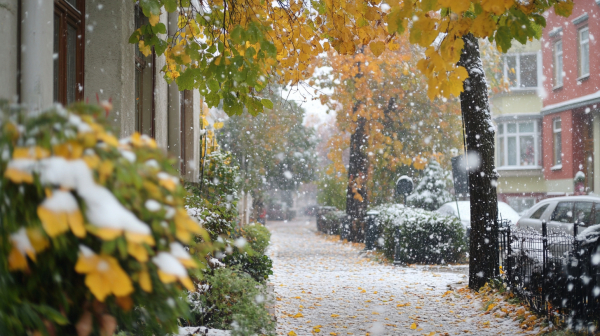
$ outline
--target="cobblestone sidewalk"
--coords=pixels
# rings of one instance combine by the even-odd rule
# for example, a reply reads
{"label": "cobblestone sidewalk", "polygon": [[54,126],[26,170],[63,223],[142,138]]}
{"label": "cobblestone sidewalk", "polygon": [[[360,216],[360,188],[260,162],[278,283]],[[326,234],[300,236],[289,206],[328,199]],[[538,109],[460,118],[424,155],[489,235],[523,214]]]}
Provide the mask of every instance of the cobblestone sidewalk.
{"label": "cobblestone sidewalk", "polygon": [[360,256],[356,247],[338,242],[317,234],[314,219],[307,219],[290,222],[268,222],[268,226],[272,232],[272,243],[269,252],[274,261],[274,275],[269,279],[275,288],[276,300],[277,331],[279,335],[409,335],[511,335],[524,334],[517,321],[507,318],[498,318],[486,313],[476,299],[471,300],[448,291],[449,287],[464,287],[467,282],[466,276],[460,272],[437,271],[424,267],[396,267],[379,264]]}

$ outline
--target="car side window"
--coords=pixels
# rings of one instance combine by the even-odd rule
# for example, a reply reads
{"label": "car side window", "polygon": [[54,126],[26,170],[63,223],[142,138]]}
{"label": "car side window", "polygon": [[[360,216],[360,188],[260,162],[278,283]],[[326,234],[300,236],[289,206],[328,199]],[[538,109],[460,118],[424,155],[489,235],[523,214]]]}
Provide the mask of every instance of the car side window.
{"label": "car side window", "polygon": [[594,210],[595,214],[594,219],[594,224],[600,224],[600,203],[595,203],[594,206]]}
{"label": "car side window", "polygon": [[559,202],[556,207],[552,215],[552,216],[551,220],[560,222],[565,223],[573,223],[573,202]]}
{"label": "car side window", "polygon": [[535,211],[530,217],[532,219],[540,219],[542,215],[545,211],[548,208],[549,204],[546,204]]}
{"label": "car side window", "polygon": [[574,210],[575,216],[575,220],[576,220],[580,223],[582,223],[587,226],[591,223],[591,219],[593,204],[592,202],[575,202]]}

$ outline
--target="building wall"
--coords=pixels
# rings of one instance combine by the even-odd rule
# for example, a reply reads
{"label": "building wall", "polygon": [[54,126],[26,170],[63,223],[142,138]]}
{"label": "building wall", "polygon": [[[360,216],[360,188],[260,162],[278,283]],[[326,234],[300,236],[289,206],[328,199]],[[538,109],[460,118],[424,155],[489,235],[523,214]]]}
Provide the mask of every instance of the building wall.
{"label": "building wall", "polygon": [[[573,151],[573,115],[571,110],[568,110],[544,116],[542,126],[542,145],[543,159],[544,175],[546,179],[551,180],[573,178],[575,173],[573,167],[573,162],[574,158]],[[553,120],[559,116],[561,120],[562,156],[562,168],[558,169],[554,168],[554,153],[553,130]]]}
{"label": "building wall", "polygon": [[109,120],[118,132],[119,137],[130,136],[135,130],[135,46],[128,43],[129,36],[134,29],[134,15],[135,3],[131,1],[119,1],[109,5],[97,6],[102,3],[98,0],[88,0],[86,6],[87,24],[85,54],[85,68],[84,83],[85,99],[92,103],[96,103],[96,95],[102,100],[111,100],[113,105]]}
{"label": "building wall", "polygon": [[17,53],[19,52],[18,43],[18,6],[19,0],[2,0],[0,3],[0,30],[0,62],[0,99],[7,99],[14,102],[17,101],[18,85],[17,81],[18,57]]}
{"label": "building wall", "polygon": [[[572,14],[569,18],[557,16],[551,8],[547,17],[547,25],[543,32],[543,57],[545,61],[544,74],[545,78],[544,87],[546,94],[544,101],[544,106],[555,104],[597,92],[600,87],[600,77],[597,70],[600,66],[600,53],[598,53],[599,42],[595,38],[590,38],[590,78],[578,82],[578,26],[574,25],[573,21],[582,15],[587,13],[588,17],[587,24],[589,28],[590,36],[600,36],[600,8],[594,0],[582,0],[575,3]],[[565,75],[562,88],[554,89],[554,68],[553,43],[556,39],[550,36],[550,32],[557,28],[562,28],[562,34],[559,34],[563,42],[563,67]]]}

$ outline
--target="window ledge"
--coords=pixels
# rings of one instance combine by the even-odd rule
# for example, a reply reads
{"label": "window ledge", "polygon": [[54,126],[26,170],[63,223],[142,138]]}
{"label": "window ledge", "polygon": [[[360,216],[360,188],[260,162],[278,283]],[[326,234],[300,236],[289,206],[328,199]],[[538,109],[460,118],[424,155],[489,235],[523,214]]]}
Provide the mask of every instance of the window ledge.
{"label": "window ledge", "polygon": [[588,74],[581,76],[577,78],[577,81],[583,81],[589,79],[590,75],[591,74]]}
{"label": "window ledge", "polygon": [[550,168],[551,171],[561,170],[562,168],[562,164],[557,164],[559,165],[555,165]]}
{"label": "window ledge", "polygon": [[498,169],[496,170],[538,170],[543,168],[540,166],[501,166],[496,168]]}
{"label": "window ledge", "polygon": [[554,85],[553,90],[558,90],[563,88],[563,85],[559,85],[561,86],[555,86]]}

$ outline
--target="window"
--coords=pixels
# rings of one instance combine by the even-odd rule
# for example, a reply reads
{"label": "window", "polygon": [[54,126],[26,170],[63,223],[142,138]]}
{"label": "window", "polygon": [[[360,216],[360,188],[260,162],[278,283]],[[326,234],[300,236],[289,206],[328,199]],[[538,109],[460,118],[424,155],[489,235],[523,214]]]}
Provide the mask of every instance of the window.
{"label": "window", "polygon": [[592,202],[575,202],[574,211],[575,215],[574,219],[579,223],[588,226],[591,222],[591,220],[593,204]]}
{"label": "window", "polygon": [[504,61],[504,79],[509,82],[510,87],[515,88],[536,88],[538,85],[538,65],[537,54],[533,53],[529,53],[525,54],[516,54],[505,56]]}
{"label": "window", "polygon": [[554,88],[563,87],[563,54],[562,41],[557,41],[554,45],[554,82]]}
{"label": "window", "polygon": [[553,213],[551,220],[554,221],[565,223],[573,223],[573,202],[559,202],[556,207],[556,208]]}
{"label": "window", "polygon": [[84,25],[83,21],[84,17],[84,0],[55,0],[54,12],[53,65],[53,98],[55,102],[59,102],[65,105],[72,103],[83,98],[83,91],[84,29]]}
{"label": "window", "polygon": [[590,71],[589,62],[589,31],[588,26],[580,29],[578,33],[579,37],[579,77],[585,77],[589,76],[589,69]]}
{"label": "window", "polygon": [[595,203],[594,206],[594,225],[596,224],[600,224],[600,203]]}
{"label": "window", "polygon": [[546,204],[535,211],[530,217],[532,219],[540,219],[543,214],[547,208],[548,208],[549,204]]}
{"label": "window", "polygon": [[562,164],[562,147],[561,124],[561,119],[556,117],[553,121],[553,142],[554,166],[558,166]]}
{"label": "window", "polygon": [[529,121],[502,123],[498,124],[498,131],[497,146],[498,150],[497,157],[497,162],[499,167],[521,167],[536,168],[541,166],[540,139],[540,129],[539,122],[531,120]]}
{"label": "window", "polygon": [[[145,56],[141,51],[136,43],[135,48],[135,130],[140,133],[153,137],[155,137],[154,130],[155,130],[154,113],[154,73],[155,67],[153,63],[154,53],[153,49],[151,55]],[[135,17],[135,25],[136,29],[148,23],[148,18],[142,13],[140,8],[136,6]]]}

